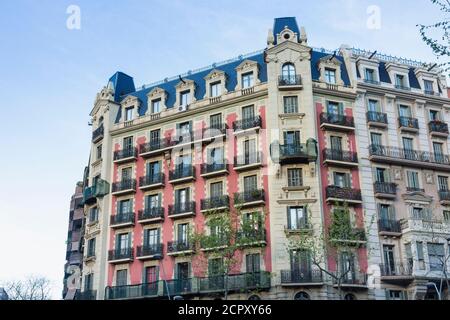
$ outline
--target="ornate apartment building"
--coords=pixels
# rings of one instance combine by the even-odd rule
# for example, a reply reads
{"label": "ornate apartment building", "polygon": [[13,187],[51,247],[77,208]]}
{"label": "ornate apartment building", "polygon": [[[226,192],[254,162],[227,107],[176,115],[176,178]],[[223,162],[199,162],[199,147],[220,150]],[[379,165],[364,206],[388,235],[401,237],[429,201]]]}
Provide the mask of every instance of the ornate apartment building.
{"label": "ornate apartment building", "polygon": [[[207,221],[220,210],[241,219],[256,218],[258,222],[250,236],[255,240],[240,250],[227,287],[230,299],[338,299],[341,290],[345,299],[419,298],[426,282],[433,280],[430,265],[447,246],[430,238],[421,228],[430,223],[444,233],[445,205],[449,199],[446,172],[450,171],[450,164],[446,155],[448,130],[445,122],[447,97],[445,79],[429,68],[408,66],[357,50],[344,47],[334,52],[308,47],[306,31],[298,26],[295,18],[277,18],[268,35],[266,49],[136,89],[132,77],[120,72],[116,73],[98,95],[91,113],[93,129],[87,187],[84,191],[85,233],[82,290],[95,299],[191,298],[206,299],[221,297],[226,289],[213,273],[220,261],[211,261],[199,269],[189,234],[190,230],[207,228]],[[320,238],[333,222],[333,215],[347,213],[353,237],[333,240],[351,249],[331,255],[329,250],[317,253],[326,256],[320,263],[312,259],[310,249],[292,247],[298,237]],[[330,275],[337,274],[343,267],[346,271],[338,285]]]}

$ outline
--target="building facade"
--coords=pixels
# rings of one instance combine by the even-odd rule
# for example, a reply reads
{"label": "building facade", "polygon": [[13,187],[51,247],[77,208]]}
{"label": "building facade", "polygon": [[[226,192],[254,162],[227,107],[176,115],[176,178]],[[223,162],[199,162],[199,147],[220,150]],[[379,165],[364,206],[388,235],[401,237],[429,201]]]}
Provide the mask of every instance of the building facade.
{"label": "building facade", "polygon": [[[384,84],[378,77],[406,69],[385,63],[380,55],[369,57],[357,50],[344,47],[334,52],[309,47],[306,31],[298,26],[295,18],[277,18],[268,35],[266,49],[136,89],[132,77],[120,72],[115,74],[97,96],[91,113],[93,130],[87,186],[84,190],[84,208],[86,219],[82,285],[83,291],[94,293],[96,299],[136,299],[180,296],[186,299],[209,299],[222,297],[225,289],[214,273],[221,261],[198,261],[197,249],[189,240],[189,231],[207,229],[208,222],[221,210],[238,221],[251,218],[258,221],[250,235],[254,241],[240,250],[229,278],[229,298],[237,299],[382,299],[404,295],[398,291],[419,290],[415,278],[409,283],[392,280],[390,259],[386,270],[386,259],[393,251],[399,259],[416,251],[418,241],[438,252],[441,247],[423,238],[423,231],[414,230],[407,217],[384,216],[385,204],[405,213],[408,206],[418,206],[430,213],[425,203],[438,203],[443,215],[446,192],[444,175],[450,164],[428,160],[424,173],[419,172],[426,190],[405,190],[405,196],[378,197],[373,186],[379,186],[374,174],[380,162],[391,171],[393,153],[378,155],[396,146],[404,131],[394,123],[394,106],[405,100],[411,106],[421,101],[420,113],[409,113],[408,129],[413,117],[421,118],[417,132],[407,131],[422,150],[445,159],[447,135],[428,132],[425,128],[442,129],[445,125],[447,96],[444,77],[411,67],[405,71],[403,85]],[[347,249],[316,252],[298,244],[305,237],[320,238],[333,223],[333,216],[347,214],[352,238],[326,239]],[[386,219],[390,221],[406,219],[397,235],[383,233]],[[365,116],[381,117],[377,112],[390,109],[387,127],[374,125]],[[375,75],[368,80],[362,62],[375,67]],[[406,169],[418,156],[413,152],[415,159],[400,159]],[[406,90],[407,82],[421,89]],[[373,105],[372,99],[378,99],[381,110]],[[426,116],[433,117],[428,125],[424,121]],[[312,257],[325,256],[320,262]],[[408,174],[412,181],[420,180]],[[401,118],[408,112],[402,109]]]}

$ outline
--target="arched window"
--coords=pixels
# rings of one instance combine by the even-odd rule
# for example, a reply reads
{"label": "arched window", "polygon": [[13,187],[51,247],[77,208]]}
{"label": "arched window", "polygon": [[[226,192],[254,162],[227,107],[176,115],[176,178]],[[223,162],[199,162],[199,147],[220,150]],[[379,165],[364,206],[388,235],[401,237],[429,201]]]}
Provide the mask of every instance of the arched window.
{"label": "arched window", "polygon": [[299,292],[295,294],[294,299],[295,300],[310,300],[310,297],[308,293],[304,292]]}
{"label": "arched window", "polygon": [[296,84],[296,73],[294,64],[290,63],[285,63],[282,67],[282,79],[283,83],[288,85],[291,84]]}

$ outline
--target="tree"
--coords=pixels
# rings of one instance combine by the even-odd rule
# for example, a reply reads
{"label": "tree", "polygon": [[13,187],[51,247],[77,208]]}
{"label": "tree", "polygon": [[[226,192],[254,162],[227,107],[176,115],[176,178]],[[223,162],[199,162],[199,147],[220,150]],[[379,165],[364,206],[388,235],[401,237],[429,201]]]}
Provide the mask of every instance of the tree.
{"label": "tree", "polygon": [[[336,205],[336,209],[332,213],[330,223],[328,227],[319,224],[312,227],[311,233],[303,233],[292,236],[289,239],[287,247],[289,254],[293,254],[297,252],[303,252],[303,259],[306,255],[309,263],[331,279],[332,284],[336,286],[338,293],[339,299],[343,299],[342,285],[346,282],[350,281],[357,282],[367,280],[365,279],[359,279],[359,275],[355,269],[354,262],[355,261],[354,252],[357,249],[366,246],[366,235],[367,231],[362,228],[354,228],[351,223],[350,218],[350,210],[345,202],[343,206]],[[309,216],[309,206],[305,207],[306,215]],[[335,267],[333,271],[329,266],[332,262]]]}
{"label": "tree", "polygon": [[[421,36],[423,41],[431,48],[433,52],[438,58],[443,57],[444,59],[450,57],[449,40],[450,42],[449,35],[450,21],[447,19],[428,25],[418,24],[419,30]],[[450,0],[429,0],[438,7],[440,11],[444,12],[446,14],[450,13]],[[450,70],[450,62],[447,61],[440,64],[440,67],[444,67],[446,71]]]}
{"label": "tree", "polygon": [[8,295],[10,300],[51,300],[51,284],[50,280],[44,277],[38,276],[29,276],[24,280],[16,280],[10,281],[5,283],[5,289]]}
{"label": "tree", "polygon": [[[230,275],[234,273],[241,260],[239,254],[243,248],[251,244],[256,244],[264,240],[265,235],[262,223],[263,217],[261,213],[251,215],[247,218],[239,219],[237,214],[232,216],[229,210],[222,211],[210,212],[210,217],[205,224],[206,228],[198,228],[190,232],[190,241],[195,245],[195,255],[194,257],[197,269],[203,274],[207,268],[208,278],[200,278],[200,281],[208,281],[207,285],[216,289],[223,290],[225,300],[228,298]],[[259,284],[258,279],[254,279],[256,285]],[[253,279],[245,279],[250,281]]]}

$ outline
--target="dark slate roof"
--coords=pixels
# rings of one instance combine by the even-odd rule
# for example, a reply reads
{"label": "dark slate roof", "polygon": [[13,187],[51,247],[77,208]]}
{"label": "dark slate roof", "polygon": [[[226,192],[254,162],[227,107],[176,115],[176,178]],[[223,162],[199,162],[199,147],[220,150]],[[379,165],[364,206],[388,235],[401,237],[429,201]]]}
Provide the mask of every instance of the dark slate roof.
{"label": "dark slate roof", "polygon": [[132,77],[122,72],[116,72],[109,80],[110,83],[112,83],[114,90],[114,97],[115,101],[119,101],[120,97],[122,96],[136,91],[133,79]]}
{"label": "dark slate roof", "polygon": [[274,40],[274,44],[276,44],[277,36],[277,34],[281,33],[284,29],[286,25],[291,31],[292,31],[296,33],[300,36],[300,32],[295,17],[283,17],[279,18],[275,18],[274,21],[273,32]]}
{"label": "dark slate roof", "polygon": [[[321,52],[313,50],[311,54],[311,66],[312,80],[318,81],[320,77],[320,71],[318,65],[319,62],[321,58],[325,57],[330,55],[331,54],[325,52]],[[344,85],[349,86],[351,85],[349,78],[349,76],[345,65],[344,58],[341,56],[337,55],[335,56],[341,63],[341,76],[344,83]]]}

